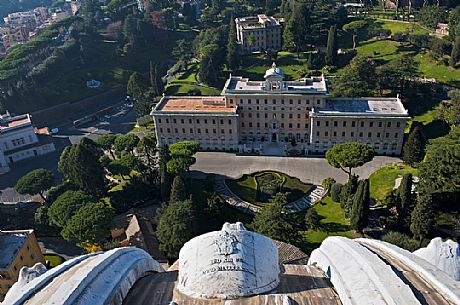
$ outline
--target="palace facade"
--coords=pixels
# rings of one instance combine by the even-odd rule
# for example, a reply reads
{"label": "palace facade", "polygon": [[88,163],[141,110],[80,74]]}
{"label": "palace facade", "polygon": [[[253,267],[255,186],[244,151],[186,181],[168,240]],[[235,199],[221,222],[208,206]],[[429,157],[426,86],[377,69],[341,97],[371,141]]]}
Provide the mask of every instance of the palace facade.
{"label": "palace facade", "polygon": [[217,150],[266,153],[267,147],[279,146],[283,154],[291,152],[298,154],[323,153],[335,144],[353,141],[357,141],[374,147],[377,153],[383,155],[397,155],[401,154],[406,123],[410,118],[399,98],[332,98],[329,94],[327,83],[324,77],[315,77],[292,81],[284,81],[284,71],[274,66],[265,72],[264,81],[253,81],[242,77],[230,76],[226,83],[220,96],[182,97],[164,96],[152,111],[159,146],[168,145],[179,141],[190,140],[199,142],[204,150]]}

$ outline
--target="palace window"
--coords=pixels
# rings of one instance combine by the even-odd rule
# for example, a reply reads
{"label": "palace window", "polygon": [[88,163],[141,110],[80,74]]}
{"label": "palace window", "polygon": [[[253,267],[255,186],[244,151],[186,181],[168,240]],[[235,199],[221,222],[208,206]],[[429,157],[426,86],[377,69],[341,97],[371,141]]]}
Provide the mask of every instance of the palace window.
{"label": "palace window", "polygon": [[369,122],[369,127],[373,127],[373,122],[371,122],[373,121]]}
{"label": "palace window", "polygon": [[337,127],[338,126],[338,122],[336,121],[334,121],[334,127]]}
{"label": "palace window", "polygon": [[351,134],[351,137],[354,137],[354,132],[351,132],[350,136]]}
{"label": "palace window", "polygon": [[387,127],[391,127],[391,122],[388,122],[387,125]]}
{"label": "palace window", "polygon": [[317,127],[320,127],[320,123],[322,122],[318,121],[317,122]]}
{"label": "palace window", "polygon": [[372,133],[370,132],[368,132],[368,138],[372,137]]}
{"label": "palace window", "polygon": [[355,127],[356,123],[355,121],[352,121],[352,127]]}
{"label": "palace window", "polygon": [[325,124],[327,128],[329,125],[329,121],[326,121]]}

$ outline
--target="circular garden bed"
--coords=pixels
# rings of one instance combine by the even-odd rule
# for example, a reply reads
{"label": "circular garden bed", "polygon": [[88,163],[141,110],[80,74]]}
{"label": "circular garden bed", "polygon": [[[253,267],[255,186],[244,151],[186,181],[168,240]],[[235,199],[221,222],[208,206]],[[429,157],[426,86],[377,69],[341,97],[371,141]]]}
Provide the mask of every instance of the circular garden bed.
{"label": "circular garden bed", "polygon": [[315,187],[311,184],[304,183],[298,179],[279,172],[271,171],[264,171],[242,176],[240,179],[230,179],[226,180],[226,184],[233,193],[242,199],[248,202],[261,206],[268,204],[275,194],[280,192],[288,194],[287,198],[289,203],[301,198],[311,191]]}

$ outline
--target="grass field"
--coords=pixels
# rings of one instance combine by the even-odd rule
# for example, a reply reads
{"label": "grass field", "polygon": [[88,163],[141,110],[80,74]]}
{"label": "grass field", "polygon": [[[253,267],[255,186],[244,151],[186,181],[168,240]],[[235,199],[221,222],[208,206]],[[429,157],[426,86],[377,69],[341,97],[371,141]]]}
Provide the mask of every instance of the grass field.
{"label": "grass field", "polygon": [[199,85],[196,82],[196,75],[199,68],[199,64],[191,64],[186,71],[180,73],[177,78],[166,87],[165,95],[188,95],[190,90],[195,90],[193,91],[199,90],[201,93],[201,95],[211,96],[212,95],[220,95],[222,89],[217,89]]}
{"label": "grass field", "polygon": [[350,227],[349,220],[345,218],[344,213],[339,204],[332,201],[331,197],[326,197],[319,203],[313,206],[312,208],[316,209],[321,219],[321,229],[317,231],[310,230],[306,231],[301,231],[302,238],[305,243],[301,248],[308,253],[309,253],[320,245],[323,240],[330,236],[343,236],[351,238],[353,237]]}
{"label": "grass field", "polygon": [[63,261],[62,258],[57,255],[50,254],[48,255],[44,255],[45,261],[49,262],[51,267],[53,268],[59,265],[64,262]]}
{"label": "grass field", "polygon": [[[257,193],[256,174],[252,174],[250,175],[245,175],[241,178],[237,180],[226,180],[226,183],[233,193],[234,193],[242,199],[248,202],[261,206],[267,205],[267,202],[262,202],[258,201],[257,197]],[[292,202],[300,198],[310,191],[312,190],[313,186],[310,184],[306,184],[300,181],[299,179],[291,177],[281,173],[277,173],[286,179],[284,184],[283,184],[281,192],[284,192],[288,193],[288,202]]]}
{"label": "grass field", "polygon": [[401,178],[404,174],[411,173],[415,176],[419,175],[418,174],[418,170],[407,165],[401,164],[391,164],[381,168],[375,172],[371,174],[369,178],[370,184],[370,196],[376,200],[380,202],[384,200],[387,194],[392,191],[395,185],[395,181],[397,178]]}
{"label": "grass field", "polygon": [[377,22],[381,24],[382,24],[382,28],[385,29],[391,30],[392,34],[394,34],[400,32],[409,32],[415,34],[428,34],[429,32],[416,23],[411,23],[403,22],[388,20],[378,20]]}

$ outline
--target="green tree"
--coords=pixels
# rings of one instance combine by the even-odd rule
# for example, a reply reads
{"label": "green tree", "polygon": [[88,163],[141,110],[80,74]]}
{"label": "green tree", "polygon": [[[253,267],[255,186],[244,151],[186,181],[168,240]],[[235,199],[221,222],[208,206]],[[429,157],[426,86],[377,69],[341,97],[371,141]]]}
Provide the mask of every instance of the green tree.
{"label": "green tree", "polygon": [[352,209],[353,205],[353,199],[358,187],[358,178],[356,175],[352,175],[348,180],[346,184],[341,187],[340,196],[340,203],[342,210],[343,208],[347,217],[348,217]]}
{"label": "green tree", "polygon": [[283,35],[284,43],[284,47],[291,51],[299,52],[305,48],[310,41],[311,21],[310,17],[311,15],[311,11],[306,3],[297,3],[294,7],[293,11],[287,21],[285,27]]}
{"label": "green tree", "polygon": [[215,44],[211,44],[200,48],[200,68],[198,74],[200,81],[210,85],[214,85],[219,78],[220,73],[223,62],[222,56],[222,50],[219,46]]}
{"label": "green tree", "polygon": [[236,41],[236,27],[234,19],[232,14],[232,16],[230,19],[230,28],[228,36],[227,51],[226,59],[228,68],[233,71],[233,70],[237,69],[239,65],[239,61],[238,48]]}
{"label": "green tree", "polygon": [[351,219],[350,221],[351,227],[361,233],[363,229],[367,227],[368,223],[369,213],[369,202],[370,198],[369,191],[369,182],[366,178],[366,180],[360,180],[357,191],[353,198],[353,204],[351,214]]}
{"label": "green tree", "polygon": [[427,195],[423,195],[418,197],[417,203],[413,211],[411,216],[411,220],[410,229],[415,238],[419,239],[420,244],[418,245],[421,246],[423,241],[430,233],[433,229],[436,223],[436,214],[433,208],[433,204],[431,196]]}
{"label": "green tree", "polygon": [[337,43],[337,30],[336,25],[334,25],[330,27],[328,37],[327,43],[326,60],[326,64],[332,66],[336,65],[337,61],[337,54],[338,50]]}
{"label": "green tree", "polygon": [[134,106],[137,114],[141,116],[149,113],[151,105],[151,101],[147,93],[149,89],[148,81],[138,72],[134,72],[130,77],[127,84],[127,92],[133,99]]}
{"label": "green tree", "polygon": [[113,220],[114,215],[113,210],[103,203],[98,202],[96,203],[88,203],[79,208],[66,224],[60,234],[67,240],[76,240],[80,245],[89,244],[101,245],[110,238],[111,231],[114,227]]}
{"label": "green tree", "polygon": [[355,49],[358,43],[357,39],[359,34],[363,32],[367,29],[369,25],[367,21],[363,20],[356,20],[344,25],[343,28],[344,31],[349,33],[352,35],[353,43],[353,49]]}
{"label": "green tree", "polygon": [[359,55],[352,59],[350,63],[339,75],[332,83],[333,88],[332,92],[334,96],[357,97],[368,96],[372,95],[373,90],[376,89],[377,82],[377,78],[375,66],[375,62],[371,59],[361,55]]}
{"label": "green tree", "polygon": [[172,53],[175,58],[177,58],[181,66],[186,70],[188,69],[188,65],[192,59],[193,57],[193,50],[192,45],[189,40],[181,39],[176,42],[176,48],[175,46],[172,52]]}
{"label": "green tree", "polygon": [[455,68],[458,61],[460,57],[460,37],[459,37],[455,39],[452,50],[451,55],[449,61],[449,65],[453,68]]}
{"label": "green tree", "polygon": [[319,215],[314,207],[310,207],[307,211],[305,215],[305,219],[306,227],[311,230],[318,230],[321,226],[320,219]]}
{"label": "green tree", "polygon": [[375,149],[367,145],[356,142],[347,142],[349,143],[338,144],[334,145],[331,149],[326,152],[326,158],[330,166],[341,169],[343,171],[348,174],[349,178],[352,176],[352,169],[363,165],[368,162],[372,161],[375,155]]}
{"label": "green tree", "polygon": [[179,176],[175,176],[171,187],[171,192],[169,200],[169,202],[172,202],[183,201],[187,199],[187,195],[185,185],[181,177]]}
{"label": "green tree", "polygon": [[139,158],[143,161],[146,166],[148,171],[152,171],[156,170],[158,149],[157,148],[157,141],[155,133],[152,132],[145,136],[141,138],[137,146],[136,151]]}
{"label": "green tree", "polygon": [[412,166],[416,163],[422,162],[424,156],[425,142],[423,137],[419,126],[416,126],[410,133],[408,139],[404,144],[403,149],[403,158],[404,162]]}
{"label": "green tree", "polygon": [[151,62],[150,60],[150,80],[151,92],[156,96],[160,96],[163,94],[164,88],[164,84],[162,78],[162,74],[158,64],[153,64],[152,60]]}
{"label": "green tree", "polygon": [[295,216],[287,211],[284,206],[287,204],[287,194],[279,193],[273,197],[271,204],[264,206],[259,213],[255,216],[253,224],[255,231],[268,237],[277,240],[290,243],[296,243],[298,240],[298,234]]}
{"label": "green tree", "polygon": [[124,152],[122,151],[130,152],[132,155],[134,151],[140,140],[139,137],[132,133],[127,133],[129,134],[117,134],[114,143],[115,150],[118,152]]}
{"label": "green tree", "polygon": [[449,32],[449,36],[454,40],[459,37],[460,37],[460,6],[458,6],[451,10],[448,18]]}
{"label": "green tree", "polygon": [[66,191],[55,200],[50,207],[48,211],[49,222],[54,225],[58,227],[63,228],[70,219],[77,211],[80,207],[91,202],[94,202],[94,197],[82,191]]}
{"label": "green tree", "polygon": [[449,193],[454,195],[460,193],[460,128],[456,127],[446,136],[431,140],[427,148],[424,162],[420,164],[419,173],[419,178],[420,178],[418,186],[419,192],[426,194],[435,193]]}
{"label": "green tree", "polygon": [[127,177],[131,178],[131,172],[134,170],[139,170],[140,164],[140,163],[139,159],[135,156],[131,154],[127,154],[118,159],[111,161],[109,165],[108,166],[108,170],[114,175],[120,175],[123,180],[125,180],[125,176],[129,176]]}
{"label": "green tree", "polygon": [[100,154],[95,149],[90,146],[83,144],[86,141],[81,141],[81,143],[72,145],[71,147],[66,147],[62,153],[58,165],[59,171],[63,174],[65,179],[75,185],[91,194],[100,195],[105,192],[105,176],[103,168],[98,160]]}
{"label": "green tree", "polygon": [[418,18],[417,18],[421,24],[431,29],[436,29],[438,23],[443,22],[446,18],[444,9],[442,7],[433,5],[424,5],[420,10],[418,14]]}
{"label": "green tree", "polygon": [[96,141],[96,143],[102,147],[105,150],[109,152],[113,159],[115,159],[115,157],[113,151],[114,144],[116,137],[115,135],[111,134],[103,134],[105,135],[101,135]]}
{"label": "green tree", "polygon": [[171,179],[172,181],[171,175],[168,171],[167,168],[167,164],[171,157],[170,158],[169,148],[165,146],[164,146],[160,148],[159,155],[159,162],[160,186],[160,191],[161,199],[165,202],[170,193],[171,183]]}
{"label": "green tree", "polygon": [[451,90],[448,94],[451,100],[443,101],[438,110],[437,117],[444,121],[448,124],[453,128],[460,125],[460,90],[456,89],[457,90]]}
{"label": "green tree", "polygon": [[334,183],[333,185],[332,183],[331,192],[330,190],[331,199],[335,202],[340,202],[340,196],[343,185],[339,183]]}
{"label": "green tree", "polygon": [[47,200],[44,196],[44,192],[51,188],[54,183],[54,173],[45,169],[41,168],[32,171],[20,178],[17,182],[14,188],[17,193],[22,194],[27,194],[32,195],[39,194],[43,200]]}
{"label": "green tree", "polygon": [[196,159],[193,155],[200,150],[200,145],[198,142],[190,141],[182,141],[173,144],[169,146],[169,150],[171,158],[167,163],[167,170],[169,173],[182,175],[186,172],[188,172],[191,166],[196,163]]}
{"label": "green tree", "polygon": [[44,226],[49,226],[49,222],[48,213],[49,208],[45,205],[41,205],[36,211],[34,215],[34,219],[35,223],[36,224]]}
{"label": "green tree", "polygon": [[178,258],[179,252],[184,243],[188,241],[195,236],[195,225],[196,221],[195,216],[195,212],[193,208],[193,204],[191,200],[187,200],[181,201],[172,202],[168,205],[159,219],[156,234],[160,244],[160,250],[164,252],[169,258]]}
{"label": "green tree", "polygon": [[412,174],[409,173],[404,175],[401,181],[401,183],[398,189],[398,193],[397,206],[396,204],[398,215],[397,219],[398,221],[398,226],[403,230],[409,228],[410,224],[410,215],[413,208],[412,187]]}

